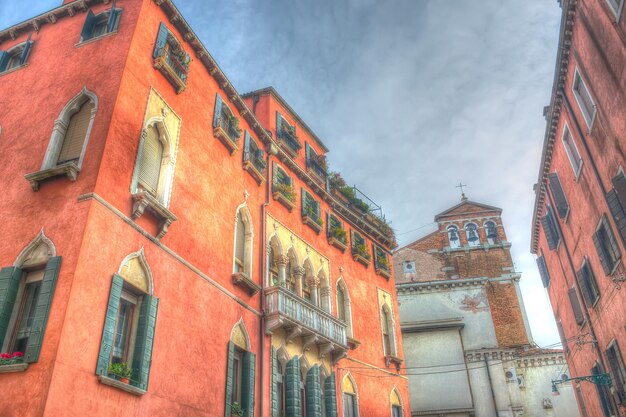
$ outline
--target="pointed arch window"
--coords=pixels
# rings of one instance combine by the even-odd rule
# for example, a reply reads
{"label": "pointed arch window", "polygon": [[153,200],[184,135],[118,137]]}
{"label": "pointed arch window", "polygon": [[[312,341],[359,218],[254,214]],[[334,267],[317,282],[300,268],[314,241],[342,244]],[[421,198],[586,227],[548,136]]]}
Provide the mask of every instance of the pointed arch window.
{"label": "pointed arch window", "polygon": [[396,388],[392,389],[391,397],[392,417],[401,417],[403,416],[403,412],[401,399],[399,394]]}
{"label": "pointed arch window", "polygon": [[41,182],[48,178],[65,174],[71,181],[75,181],[81,169],[88,142],[97,110],[98,103],[95,94],[85,88],[67,103],[56,120],[40,170],[24,175],[34,191],[38,190]]}
{"label": "pointed arch window", "polygon": [[469,246],[476,246],[480,245],[480,239],[478,233],[478,228],[476,224],[474,223],[469,223],[465,225],[465,229],[467,241]]}
{"label": "pointed arch window", "polygon": [[142,216],[146,207],[156,216],[159,221],[157,239],[165,235],[170,224],[178,218],[168,210],[172,186],[175,161],[172,142],[163,118],[150,119],[141,133],[131,188],[132,196],[134,201],[132,219]]}
{"label": "pointed arch window", "polygon": [[343,417],[359,417],[359,411],[357,391],[353,381],[350,376],[351,375],[346,375],[343,380],[342,387],[343,413]]}
{"label": "pointed arch window", "polygon": [[452,225],[447,228],[448,239],[450,247],[451,248],[457,248],[461,246],[458,228],[457,226]]}
{"label": "pointed arch window", "polygon": [[61,263],[61,257],[56,255],[56,250],[53,244],[41,233],[19,256],[15,266],[5,267],[0,270],[0,348],[2,352],[13,354],[17,353],[14,361],[23,363],[37,362],[42,346],[45,331],[56,282],[58,277]]}
{"label": "pointed arch window", "polygon": [[390,307],[385,303],[381,309],[381,325],[383,344],[383,350],[385,358],[396,358],[397,354],[396,352],[395,333],[395,329],[394,320],[392,316],[392,312]]}
{"label": "pointed arch window", "polygon": [[346,334],[348,338],[353,338],[353,334],[352,319],[350,299],[347,287],[342,277],[338,282],[336,291],[337,305],[337,317],[346,323]]}
{"label": "pointed arch window", "polygon": [[233,259],[233,271],[232,278],[234,283],[241,286],[248,291],[251,296],[260,290],[260,286],[253,281],[252,273],[253,233],[251,216],[245,204],[237,210],[235,226],[234,252]]}
{"label": "pointed arch window", "polygon": [[[129,386],[136,388],[135,393],[142,394],[147,390],[149,377],[159,300],[153,294],[152,276],[142,251],[130,255],[123,261],[118,274],[114,274],[111,284],[96,372],[101,382],[105,384],[128,390],[125,383],[117,380],[127,377]],[[115,373],[118,367],[130,369],[130,375],[120,375]]]}
{"label": "pointed arch window", "polygon": [[230,340],[228,344],[227,367],[226,384],[226,394],[225,417],[231,417],[232,408],[236,404],[242,408],[244,417],[252,417],[254,414],[255,394],[255,377],[256,355],[252,352],[248,335],[242,320],[233,328]]}

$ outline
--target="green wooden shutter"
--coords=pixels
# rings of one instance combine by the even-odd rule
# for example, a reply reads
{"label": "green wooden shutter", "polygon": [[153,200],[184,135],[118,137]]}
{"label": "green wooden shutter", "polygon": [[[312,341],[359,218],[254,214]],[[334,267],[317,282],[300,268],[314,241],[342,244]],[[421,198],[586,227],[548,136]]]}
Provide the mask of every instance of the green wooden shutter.
{"label": "green wooden shutter", "polygon": [[308,142],[305,142],[305,152],[307,168],[310,163],[311,153],[311,148]]}
{"label": "green wooden shutter", "polygon": [[308,372],[306,378],[305,394],[306,396],[306,413],[307,417],[321,417],[322,415],[321,393],[320,370],[318,365],[314,365]]}
{"label": "green wooden shutter", "polygon": [[5,71],[9,60],[10,56],[6,51],[0,51],[0,72]]}
{"label": "green wooden shutter", "polygon": [[626,208],[626,178],[622,172],[612,179],[612,183],[619,199],[621,205]]}
{"label": "green wooden shutter", "polygon": [[235,346],[233,342],[229,340],[228,345],[227,364],[226,387],[225,410],[225,417],[231,417],[231,410],[233,390],[233,364],[234,360]]}
{"label": "green wooden shutter", "polygon": [[216,93],[216,95],[213,120],[213,127],[217,127],[219,124],[220,119],[222,115],[222,106],[223,102],[220,95]]}
{"label": "green wooden shutter", "polygon": [[324,385],[325,403],[326,417],[338,417],[337,406],[337,402],[335,382],[335,373],[332,373],[325,381]]}
{"label": "green wooden shutter", "polygon": [[614,220],[616,224],[622,238],[626,240],[626,214],[623,207],[620,202],[616,190],[611,190],[606,194],[606,198],[609,209]]}
{"label": "green wooden shutter", "polygon": [[285,417],[300,417],[301,415],[300,380],[300,373],[299,358],[296,356],[290,360],[287,364],[285,372]]}
{"label": "green wooden shutter", "polygon": [[276,138],[281,137],[282,125],[283,122],[282,117],[279,113],[280,112],[276,112]]}
{"label": "green wooden shutter", "polygon": [[147,130],[141,151],[140,166],[139,170],[138,181],[150,192],[154,195],[156,195],[158,187],[163,151],[163,146],[159,138],[159,134],[154,126],[150,126]]}
{"label": "green wooden shutter", "polygon": [[271,407],[271,417],[279,417],[279,397],[281,394],[279,391],[279,387],[278,362],[275,348],[272,345],[271,352],[271,364],[272,368],[271,379],[272,388]]}
{"label": "green wooden shutter", "polygon": [[607,276],[611,271],[613,266],[604,246],[602,240],[602,236],[601,238],[600,234],[602,230],[601,228],[592,235],[592,239],[595,246],[600,259],[603,270]]}
{"label": "green wooden shutter", "polygon": [[142,302],[140,310],[135,341],[135,347],[133,357],[133,365],[132,363],[134,384],[141,389],[147,390],[148,385],[150,368],[152,360],[152,351],[154,339],[158,306],[158,298],[151,295],[143,295]]}
{"label": "green wooden shutter", "polygon": [[91,9],[89,9],[81,33],[81,42],[89,39],[92,37],[93,31],[96,21],[95,15]]}
{"label": "green wooden shutter", "polygon": [[58,276],[61,263],[61,256],[49,258],[46,266],[38,298],[37,298],[31,333],[28,339],[24,357],[24,362],[37,362],[41,349],[46,326],[56,283]]}
{"label": "green wooden shutter", "polygon": [[33,41],[31,41],[31,37],[32,33],[30,33],[22,51],[20,58],[20,63],[18,64],[22,65],[25,64],[28,55],[33,43]]}
{"label": "green wooden shutter", "polygon": [[559,179],[558,175],[555,173],[551,173],[548,175],[549,183],[549,187],[552,193],[559,218],[565,218],[569,210],[569,205],[566,198]]}
{"label": "green wooden shutter", "polygon": [[100,349],[98,357],[96,372],[97,375],[107,375],[115,331],[115,326],[117,318],[121,294],[124,280],[120,275],[114,275],[112,281],[109,298],[106,312]]}
{"label": "green wooden shutter", "polygon": [[536,260],[537,265],[540,275],[544,288],[548,288],[550,282],[550,278],[545,261],[545,259],[543,256],[539,256]]}
{"label": "green wooden shutter", "polygon": [[169,31],[166,26],[162,21],[159,26],[159,30],[157,36],[153,53],[153,58],[156,58],[162,56],[167,42],[167,38],[169,33]]}
{"label": "green wooden shutter", "polygon": [[2,346],[7,335],[9,324],[19,288],[22,272],[21,268],[13,267],[5,267],[0,270],[0,347]]}
{"label": "green wooden shutter", "polygon": [[552,217],[552,213],[548,207],[547,209],[546,215],[542,217],[541,221],[548,245],[550,250],[556,249],[559,241],[558,234],[554,226],[554,218]]}
{"label": "green wooden shutter", "polygon": [[251,352],[244,352],[243,358],[242,379],[242,407],[244,411],[244,417],[254,417],[255,386],[255,373],[256,355]]}
{"label": "green wooden shutter", "polygon": [[116,0],[113,0],[111,8],[109,13],[107,25],[107,33],[111,32],[116,28],[117,18],[119,16],[120,10],[116,9]]}
{"label": "green wooden shutter", "polygon": [[244,161],[248,161],[246,160],[252,161],[253,156],[251,152],[251,138],[247,130],[246,129],[244,136],[244,148],[243,157]]}
{"label": "green wooden shutter", "polygon": [[594,303],[596,302],[598,293],[597,286],[595,282],[595,278],[592,273],[590,269],[588,264],[585,264],[576,274],[577,281],[582,292],[585,303],[589,308],[593,307]]}
{"label": "green wooden shutter", "polygon": [[576,292],[575,288],[568,288],[568,297],[574,314],[575,320],[578,325],[582,325],[585,321],[581,306]]}

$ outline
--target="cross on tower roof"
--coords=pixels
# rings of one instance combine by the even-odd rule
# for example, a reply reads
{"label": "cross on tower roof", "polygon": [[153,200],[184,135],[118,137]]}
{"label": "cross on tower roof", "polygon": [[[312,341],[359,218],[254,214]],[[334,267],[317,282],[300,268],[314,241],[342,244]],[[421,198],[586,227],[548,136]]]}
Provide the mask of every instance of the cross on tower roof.
{"label": "cross on tower roof", "polygon": [[464,202],[468,200],[466,196],[465,197],[464,188],[462,187],[467,187],[467,185],[466,184],[462,184],[462,182],[459,182],[459,185],[456,186],[456,188],[460,188],[461,192],[461,202],[462,200]]}

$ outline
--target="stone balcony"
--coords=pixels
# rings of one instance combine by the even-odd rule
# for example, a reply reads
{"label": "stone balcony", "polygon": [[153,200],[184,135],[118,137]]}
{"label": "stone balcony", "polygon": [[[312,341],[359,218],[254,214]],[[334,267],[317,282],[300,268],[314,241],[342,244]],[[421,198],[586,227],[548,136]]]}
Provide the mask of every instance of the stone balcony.
{"label": "stone balcony", "polygon": [[297,337],[302,337],[305,350],[312,345],[318,345],[320,358],[330,354],[336,360],[345,355],[348,349],[345,323],[283,287],[277,286],[268,288],[265,292],[266,296],[266,333],[271,334],[280,327],[285,330],[287,343]]}

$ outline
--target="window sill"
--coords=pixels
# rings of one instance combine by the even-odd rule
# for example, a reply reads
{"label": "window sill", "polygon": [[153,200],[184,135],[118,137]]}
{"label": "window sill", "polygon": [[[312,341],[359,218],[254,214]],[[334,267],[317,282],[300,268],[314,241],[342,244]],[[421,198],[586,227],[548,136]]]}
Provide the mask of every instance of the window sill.
{"label": "window sill", "polygon": [[106,376],[100,375],[98,377],[99,382],[105,385],[113,387],[129,393],[133,395],[140,396],[144,395],[147,391],[141,389],[136,387],[129,384],[123,383],[119,381],[112,378]]}
{"label": "window sill", "polygon": [[231,155],[235,153],[238,149],[237,141],[233,140],[228,134],[225,129],[219,125],[214,128],[213,133],[215,137],[221,141],[222,143],[228,150]]}
{"label": "window sill", "polygon": [[353,253],[353,260],[362,264],[367,268],[370,264],[370,259],[356,253]]}
{"label": "window sill", "polygon": [[296,159],[299,155],[299,150],[295,149],[289,145],[286,141],[286,139],[279,138],[279,145],[283,151],[293,158],[291,159]]}
{"label": "window sill", "polygon": [[177,94],[182,93],[186,88],[186,80],[181,79],[166,61],[165,57],[161,56],[153,59],[153,64],[154,68],[160,71],[165,77],[174,87]]}
{"label": "window sill", "polygon": [[329,236],[328,239],[328,243],[333,246],[339,249],[344,253],[347,248],[347,243],[345,243],[332,236]]}
{"label": "window sill", "polygon": [[28,63],[24,63],[24,64],[18,66],[2,72],[0,72],[0,76],[2,76],[16,71],[20,69],[28,66]]}
{"label": "window sill", "polygon": [[391,272],[385,268],[377,267],[376,269],[375,267],[376,274],[377,274],[387,279],[388,281],[391,277]]}
{"label": "window sill", "polygon": [[248,294],[251,296],[259,292],[261,287],[251,280],[245,273],[238,272],[232,274],[232,280],[234,284],[242,287],[247,290]]}
{"label": "window sill", "polygon": [[347,339],[347,344],[349,348],[350,349],[355,350],[361,343],[361,342],[353,338],[348,336]]}
{"label": "window sill", "polygon": [[395,365],[398,371],[399,371],[401,365],[403,361],[403,360],[393,355],[389,355],[385,356],[385,364],[388,369],[393,363]]}
{"label": "window sill", "polygon": [[146,208],[154,214],[160,221],[156,238],[161,239],[167,232],[170,224],[178,218],[164,206],[153,196],[145,191],[140,191],[132,195],[133,203],[132,219],[136,219],[143,215]]}
{"label": "window sill", "polygon": [[29,365],[28,363],[20,363],[18,364],[4,365],[0,365],[0,374],[5,373],[25,372]]}
{"label": "window sill", "polygon": [[54,167],[38,171],[24,175],[25,179],[29,182],[33,191],[38,191],[40,184],[43,180],[57,176],[66,175],[70,181],[75,182],[80,169],[74,160]]}
{"label": "window sill", "polygon": [[273,199],[277,201],[287,208],[290,212],[295,208],[295,203],[287,198],[285,195],[278,191],[274,191],[276,192],[273,192]]}
{"label": "window sill", "polygon": [[247,160],[243,162],[243,166],[244,170],[248,171],[252,177],[256,180],[259,186],[260,185],[265,181],[265,177],[262,170],[261,172],[252,161],[248,160]]}
{"label": "window sill", "polygon": [[83,41],[82,40],[76,44],[75,45],[76,48],[78,48],[88,44],[93,43],[104,38],[112,36],[117,34],[119,32],[116,30],[94,37],[88,39]]}
{"label": "window sill", "polygon": [[322,229],[322,225],[321,225],[312,217],[308,215],[304,215],[302,218],[303,223],[307,225],[311,228],[318,234],[320,233]]}

